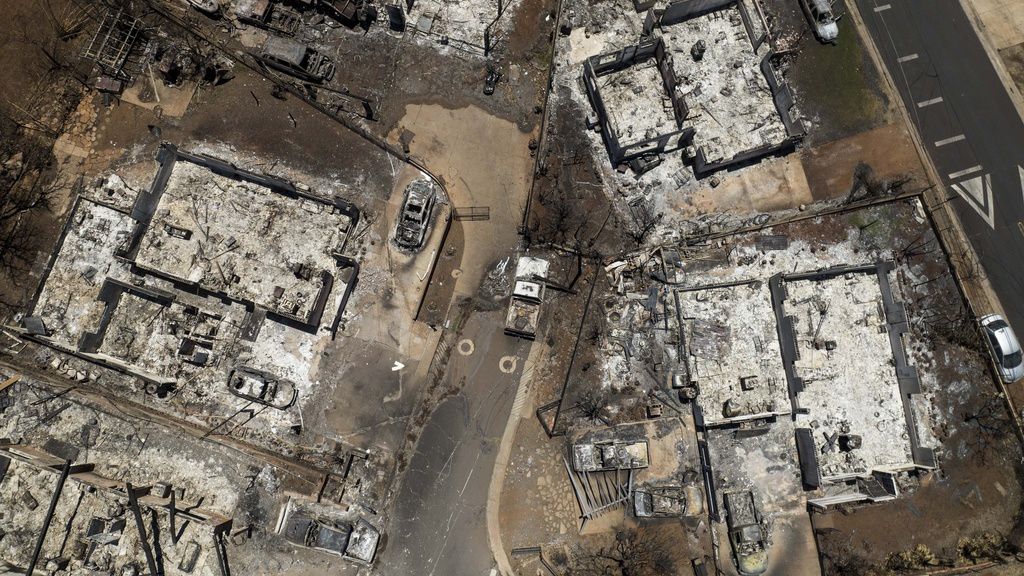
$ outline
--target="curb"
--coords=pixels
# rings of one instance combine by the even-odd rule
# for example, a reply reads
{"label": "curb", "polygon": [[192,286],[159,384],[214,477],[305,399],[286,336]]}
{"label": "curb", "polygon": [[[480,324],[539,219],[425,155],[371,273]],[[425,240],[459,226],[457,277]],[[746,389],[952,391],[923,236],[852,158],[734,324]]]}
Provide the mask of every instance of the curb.
{"label": "curb", "polygon": [[513,576],[514,572],[501,536],[499,515],[501,498],[506,470],[512,447],[525,407],[530,404],[532,390],[529,381],[544,349],[548,347],[542,343],[531,347],[530,352],[525,362],[511,410],[498,450],[488,490],[486,510],[486,521],[488,542],[499,573],[503,576]]}

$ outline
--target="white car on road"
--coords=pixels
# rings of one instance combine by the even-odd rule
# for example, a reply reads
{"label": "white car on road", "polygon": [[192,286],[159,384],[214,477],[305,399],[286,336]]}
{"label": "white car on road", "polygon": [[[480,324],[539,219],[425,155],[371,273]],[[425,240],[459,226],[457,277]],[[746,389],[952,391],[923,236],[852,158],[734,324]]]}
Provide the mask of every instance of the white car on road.
{"label": "white car on road", "polygon": [[998,367],[1002,380],[1007,383],[1015,382],[1024,377],[1024,360],[1020,344],[1012,329],[1000,315],[990,314],[981,318],[979,322],[985,333],[988,344]]}

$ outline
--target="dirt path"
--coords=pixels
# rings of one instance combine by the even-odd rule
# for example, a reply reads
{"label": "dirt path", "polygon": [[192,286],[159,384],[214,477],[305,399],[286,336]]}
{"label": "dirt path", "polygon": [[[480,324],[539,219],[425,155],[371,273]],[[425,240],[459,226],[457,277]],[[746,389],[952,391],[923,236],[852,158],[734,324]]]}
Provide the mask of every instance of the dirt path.
{"label": "dirt path", "polygon": [[461,262],[462,274],[458,277],[455,289],[456,295],[470,295],[476,291],[486,271],[494,260],[509,254],[518,244],[517,230],[530,186],[533,163],[528,146],[531,134],[520,131],[514,123],[492,116],[473,106],[453,110],[437,105],[408,105],[404,116],[388,139],[396,142],[403,128],[414,134],[409,151],[427,165],[436,177],[443,179],[454,208],[487,207],[490,214],[489,221],[461,221],[465,236]]}

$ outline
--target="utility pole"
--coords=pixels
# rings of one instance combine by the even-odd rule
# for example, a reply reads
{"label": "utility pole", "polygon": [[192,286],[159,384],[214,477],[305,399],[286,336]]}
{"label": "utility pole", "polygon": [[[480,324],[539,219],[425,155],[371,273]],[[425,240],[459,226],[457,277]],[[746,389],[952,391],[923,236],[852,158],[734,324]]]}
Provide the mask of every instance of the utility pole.
{"label": "utility pole", "polygon": [[137,530],[139,534],[140,542],[144,552],[149,570],[150,576],[162,576],[162,571],[159,570],[155,560],[144,524],[137,498],[137,489],[133,487],[130,483],[126,483],[126,491],[128,495],[129,505],[134,517]]}
{"label": "utility pole", "polygon": [[30,563],[26,571],[27,576],[33,575],[47,534],[65,483],[70,473],[71,463],[69,460],[65,460],[62,466],[58,482],[53,494],[39,535],[37,539]]}

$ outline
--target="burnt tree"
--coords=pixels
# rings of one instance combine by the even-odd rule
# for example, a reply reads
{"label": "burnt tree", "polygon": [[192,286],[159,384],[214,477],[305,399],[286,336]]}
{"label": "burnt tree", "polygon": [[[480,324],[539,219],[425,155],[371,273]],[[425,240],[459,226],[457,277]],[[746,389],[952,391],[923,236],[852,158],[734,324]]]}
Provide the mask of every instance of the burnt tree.
{"label": "burnt tree", "polygon": [[572,555],[571,564],[567,573],[571,576],[651,576],[676,573],[675,566],[671,553],[672,545],[667,539],[644,529],[627,529],[620,526],[616,531],[614,541],[610,544],[593,549],[577,548]]}

